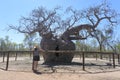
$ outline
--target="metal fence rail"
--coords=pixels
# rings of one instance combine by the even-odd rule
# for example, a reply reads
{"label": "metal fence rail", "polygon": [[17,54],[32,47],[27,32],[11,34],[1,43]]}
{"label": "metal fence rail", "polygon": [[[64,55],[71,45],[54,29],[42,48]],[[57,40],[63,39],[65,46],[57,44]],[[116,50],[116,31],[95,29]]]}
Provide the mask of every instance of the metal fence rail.
{"label": "metal fence rail", "polygon": [[[106,55],[111,55],[112,57],[113,68],[117,67],[116,66],[115,63],[116,65],[115,61],[116,57],[118,59],[118,63],[120,63],[120,54],[119,54],[112,52],[101,52],[87,51],[45,51],[42,53],[53,53],[57,52],[62,53],[67,53],[65,54],[69,53],[67,54],[72,53],[74,53],[78,55],[83,55],[81,56],[82,58],[82,69],[85,70],[85,59],[86,57],[84,56],[89,54],[92,55],[101,55],[99,54]],[[19,56],[16,54],[20,53],[24,53],[22,54],[27,53],[31,54],[30,55],[31,58],[31,56],[33,52],[34,51],[0,51],[1,54],[2,52],[3,56],[2,55],[3,59],[3,63],[5,60],[4,61],[5,57],[6,54],[6,60],[7,58],[6,62],[6,66],[5,70],[8,70],[9,66],[9,61],[10,53],[14,54],[13,53],[15,54],[15,60],[17,60],[17,56]],[[96,57],[97,59],[97,56]],[[110,56],[110,58],[111,58],[111,57]]]}

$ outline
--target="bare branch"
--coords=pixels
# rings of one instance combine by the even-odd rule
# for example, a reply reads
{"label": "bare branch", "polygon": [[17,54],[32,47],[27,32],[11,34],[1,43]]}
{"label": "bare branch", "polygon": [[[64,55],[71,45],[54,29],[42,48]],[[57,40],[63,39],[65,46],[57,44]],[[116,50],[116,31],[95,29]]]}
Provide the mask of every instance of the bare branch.
{"label": "bare branch", "polygon": [[87,19],[94,27],[95,29],[100,23],[101,22],[104,20],[105,20],[109,23],[107,24],[115,25],[119,22],[116,20],[116,18],[118,15],[118,13],[114,10],[112,10],[106,2],[103,2],[102,4],[88,8],[87,10],[83,10],[84,13],[85,11],[84,15]]}
{"label": "bare branch", "polygon": [[[88,35],[85,37],[81,36],[79,33],[80,31],[85,29],[86,30],[87,30],[89,34],[92,32],[92,27],[94,26],[87,24],[82,24],[84,25],[80,25],[72,28],[64,32],[62,36],[61,35],[61,39],[66,40],[74,40],[72,39],[76,40],[81,39],[79,40],[85,39],[90,35]],[[72,37],[71,38],[71,36],[72,36]]]}

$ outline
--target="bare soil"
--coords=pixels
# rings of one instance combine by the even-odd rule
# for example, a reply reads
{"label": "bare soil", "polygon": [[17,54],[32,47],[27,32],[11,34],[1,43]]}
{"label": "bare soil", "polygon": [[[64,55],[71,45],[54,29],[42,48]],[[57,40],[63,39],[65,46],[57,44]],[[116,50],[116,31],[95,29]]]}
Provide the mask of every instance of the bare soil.
{"label": "bare soil", "polygon": [[82,70],[82,60],[79,58],[74,58],[72,63],[70,64],[53,65],[47,65],[43,64],[43,59],[39,62],[38,71],[40,73],[34,73],[32,70],[32,59],[31,59],[28,57],[19,57],[16,62],[14,59],[15,58],[10,58],[9,67],[8,66],[8,71],[5,71],[6,63],[6,58],[4,63],[3,61],[2,63],[2,58],[0,58],[0,80],[32,80],[120,80],[120,66],[117,62],[117,59],[116,62],[116,68],[113,68],[112,64],[112,60],[111,62],[107,59],[102,59],[104,60],[99,59],[97,60],[93,58],[86,58],[85,63],[85,71]]}

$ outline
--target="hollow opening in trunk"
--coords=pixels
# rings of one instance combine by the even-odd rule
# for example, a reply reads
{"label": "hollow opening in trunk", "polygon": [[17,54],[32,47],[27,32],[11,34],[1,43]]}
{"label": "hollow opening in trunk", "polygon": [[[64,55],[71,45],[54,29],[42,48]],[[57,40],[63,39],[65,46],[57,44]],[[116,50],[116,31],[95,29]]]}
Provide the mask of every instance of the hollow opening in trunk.
{"label": "hollow opening in trunk", "polygon": [[[57,51],[59,51],[59,46],[57,45],[55,49]],[[57,57],[59,57],[59,53],[56,52],[55,55]]]}

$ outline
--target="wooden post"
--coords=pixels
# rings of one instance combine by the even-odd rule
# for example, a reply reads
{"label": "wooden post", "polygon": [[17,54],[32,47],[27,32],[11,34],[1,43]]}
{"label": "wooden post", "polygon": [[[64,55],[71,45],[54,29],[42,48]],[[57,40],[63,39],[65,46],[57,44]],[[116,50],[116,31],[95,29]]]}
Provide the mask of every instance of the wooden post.
{"label": "wooden post", "polygon": [[[34,60],[32,58],[32,70],[34,70]],[[31,54],[32,54],[32,53],[31,52]]]}
{"label": "wooden post", "polygon": [[15,54],[15,61],[17,61],[17,51]]}
{"label": "wooden post", "polygon": [[4,63],[5,56],[5,52],[1,53],[3,54],[3,61]]}
{"label": "wooden post", "polygon": [[113,68],[115,68],[115,53],[111,53],[114,55],[112,55],[113,59]]}
{"label": "wooden post", "polygon": [[111,63],[111,54],[109,54],[109,60]]}
{"label": "wooden post", "polygon": [[83,62],[83,69],[85,72],[85,57],[84,52],[82,52]]}
{"label": "wooden post", "polygon": [[101,51],[100,58],[101,59],[103,59],[103,55]]}
{"label": "wooden post", "polygon": [[120,64],[120,54],[116,55],[118,56],[118,64]]}
{"label": "wooden post", "polygon": [[81,61],[81,54],[79,54],[80,58]]}
{"label": "wooden post", "polygon": [[32,56],[32,52],[28,52],[30,53],[30,60]]}
{"label": "wooden post", "polygon": [[97,52],[96,54],[96,61],[97,59]]}
{"label": "wooden post", "polygon": [[9,51],[7,54],[7,58],[6,67],[6,72],[8,70],[9,62]]}

